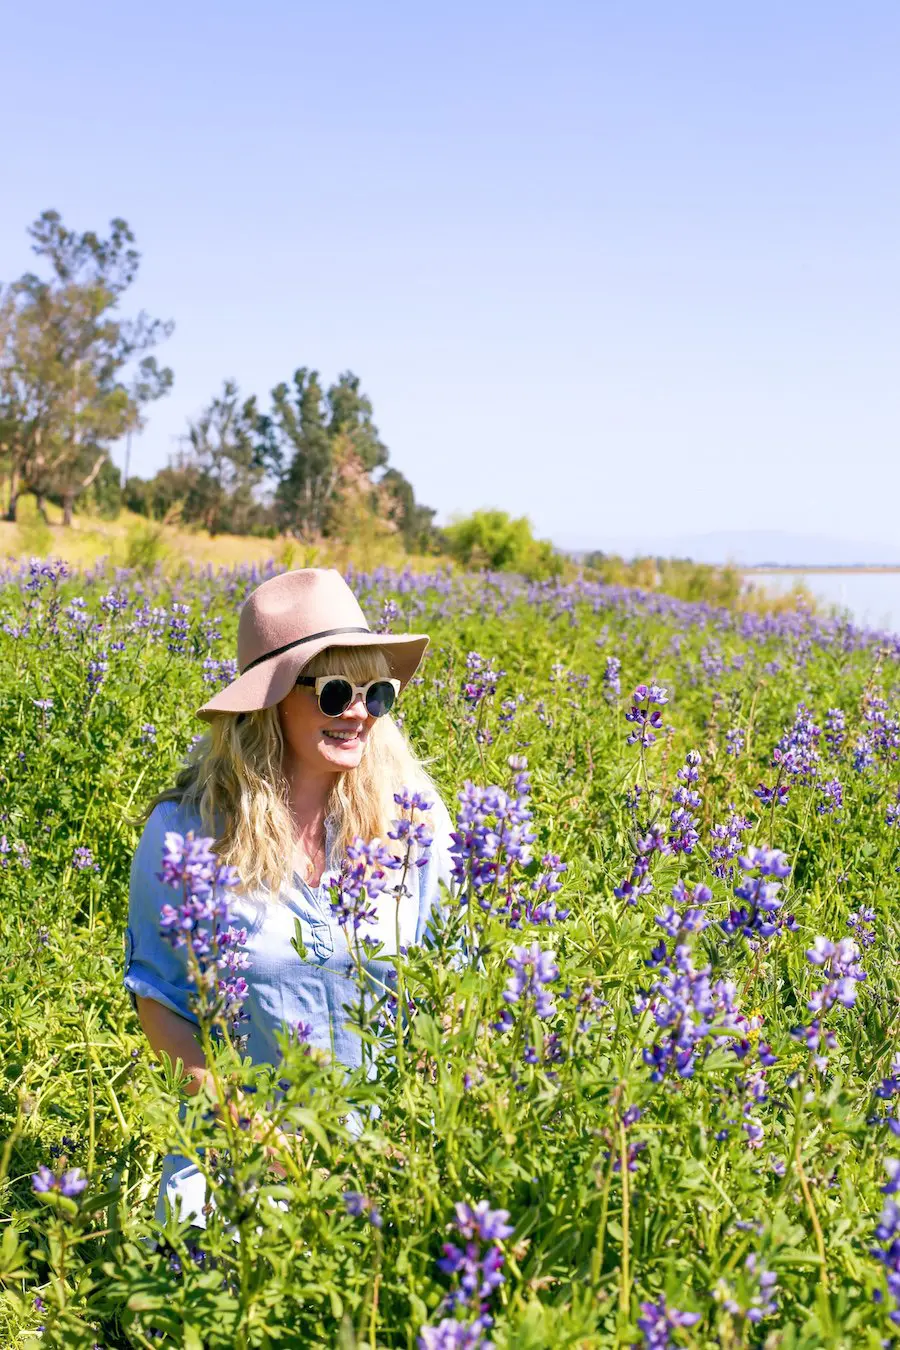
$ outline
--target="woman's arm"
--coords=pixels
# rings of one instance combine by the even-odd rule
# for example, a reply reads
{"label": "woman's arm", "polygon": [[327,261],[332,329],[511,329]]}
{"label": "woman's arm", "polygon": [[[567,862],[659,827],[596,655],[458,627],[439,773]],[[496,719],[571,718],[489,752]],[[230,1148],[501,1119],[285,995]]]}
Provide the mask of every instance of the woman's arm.
{"label": "woman's arm", "polygon": [[174,1066],[176,1059],[181,1058],[186,1073],[192,1075],[183,1090],[191,1097],[197,1093],[207,1072],[204,1054],[193,1029],[192,1023],[176,1014],[157,1000],[137,995],[135,1001],[142,1028],[156,1056],[161,1057],[162,1052],[167,1052]]}
{"label": "woman's arm", "polygon": [[[135,1000],[141,1025],[155,1054],[160,1057],[162,1052],[167,1052],[173,1064],[180,1058],[190,1079],[182,1088],[186,1095],[195,1096],[208,1074],[205,1057],[190,1022],[174,1013],[158,1001],[137,995]],[[244,1096],[244,1107],[253,1122],[254,1136],[265,1145],[274,1170],[280,1177],[286,1174],[278,1160],[280,1147],[289,1147],[289,1139],[274,1123],[258,1113]],[[233,1117],[238,1120],[242,1114],[238,1103],[232,1101],[229,1105]]]}

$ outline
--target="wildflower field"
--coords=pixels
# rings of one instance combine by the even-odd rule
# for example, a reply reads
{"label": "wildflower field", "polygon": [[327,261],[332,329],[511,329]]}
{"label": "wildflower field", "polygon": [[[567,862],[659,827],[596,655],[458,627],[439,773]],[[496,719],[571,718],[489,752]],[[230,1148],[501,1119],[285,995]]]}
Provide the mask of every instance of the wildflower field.
{"label": "wildflower field", "polygon": [[[374,628],[431,632],[432,648],[397,711],[456,819],[455,885],[433,939],[393,963],[388,981],[346,1011],[366,1046],[364,1067],[349,1074],[288,1027],[278,1069],[240,1063],[240,935],[228,930],[228,877],[200,841],[174,839],[158,866],[173,887],[167,930],[197,919],[187,939],[215,1090],[183,1102],[174,1068],[153,1062],[121,982],[130,861],[140,832],[129,820],[152,793],[168,785],[201,730],[193,710],[232,675],[237,610],[274,567],[184,570],[176,580],[99,565],[82,573],[37,560],[6,567],[0,592],[0,1049],[0,1346],[207,1348],[661,1346],[875,1347],[894,1343],[900,1323],[900,1077],[900,950],[894,909],[900,889],[900,640],[801,612],[760,617],[599,583],[384,573],[347,575]],[[162,1155],[174,1147],[200,1163],[214,1203],[204,1228],[152,1222]],[[334,889],[358,953],[370,897],[404,883],[369,840]],[[428,837],[422,800],[400,793],[395,843]],[[267,1144],[246,1127],[251,1109],[285,1133]]]}

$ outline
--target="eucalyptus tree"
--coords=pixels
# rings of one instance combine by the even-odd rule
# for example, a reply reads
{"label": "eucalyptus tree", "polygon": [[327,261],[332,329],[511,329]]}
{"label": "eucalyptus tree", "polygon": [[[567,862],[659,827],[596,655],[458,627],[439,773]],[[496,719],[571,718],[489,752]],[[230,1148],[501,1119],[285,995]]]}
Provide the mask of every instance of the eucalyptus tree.
{"label": "eucalyptus tree", "polygon": [[366,475],[387,464],[388,452],[372,420],[372,402],[361,392],[359,378],[347,371],[325,390],[317,372],[304,367],[295,371],[291,384],[281,383],[272,390],[270,411],[261,419],[264,461],[276,480],[275,503],[280,523],[302,537],[315,538],[329,533],[346,475],[348,457],[356,461],[361,472]]}
{"label": "eucalyptus tree", "polygon": [[106,239],[91,231],[79,234],[66,228],[57,211],[45,211],[29,229],[34,253],[49,265],[49,277],[29,272],[8,285],[0,285],[0,448],[8,477],[7,519],[15,521],[18,498],[24,490],[55,497],[62,503],[65,523],[70,523],[75,499],[94,481],[109,458],[109,446],[130,431],[141,429],[143,406],[168,392],[173,378],[171,369],[159,366],[151,350],[172,332],[172,322],[153,319],[143,312],[131,319],[121,315],[120,301],[137,276],[140,259],[131,229],[123,219],[113,219]]}

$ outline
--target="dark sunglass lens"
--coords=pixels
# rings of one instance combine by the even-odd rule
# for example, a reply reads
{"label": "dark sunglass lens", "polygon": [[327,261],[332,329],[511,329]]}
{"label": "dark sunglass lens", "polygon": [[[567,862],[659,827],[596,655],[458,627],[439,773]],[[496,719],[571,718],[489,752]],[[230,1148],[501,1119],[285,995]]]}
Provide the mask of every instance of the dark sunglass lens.
{"label": "dark sunglass lens", "polygon": [[394,687],[387,681],[379,681],[371,685],[366,697],[366,705],[370,715],[377,718],[387,713],[393,705],[395,698]]}
{"label": "dark sunglass lens", "polygon": [[338,716],[349,707],[353,692],[352,687],[346,680],[338,679],[331,679],[322,687],[319,697],[319,704],[322,712],[328,716]]}

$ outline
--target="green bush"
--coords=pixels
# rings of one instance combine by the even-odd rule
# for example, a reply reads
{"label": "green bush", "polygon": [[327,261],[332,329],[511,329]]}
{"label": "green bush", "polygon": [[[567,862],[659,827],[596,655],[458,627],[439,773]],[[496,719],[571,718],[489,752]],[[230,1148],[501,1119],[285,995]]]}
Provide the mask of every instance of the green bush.
{"label": "green bush", "polygon": [[564,569],[564,560],[555,553],[549,541],[535,539],[530,522],[524,517],[514,519],[501,510],[479,510],[469,516],[455,521],[443,529],[443,537],[446,549],[454,559],[467,568],[514,572],[531,579],[541,579],[559,575]]}

